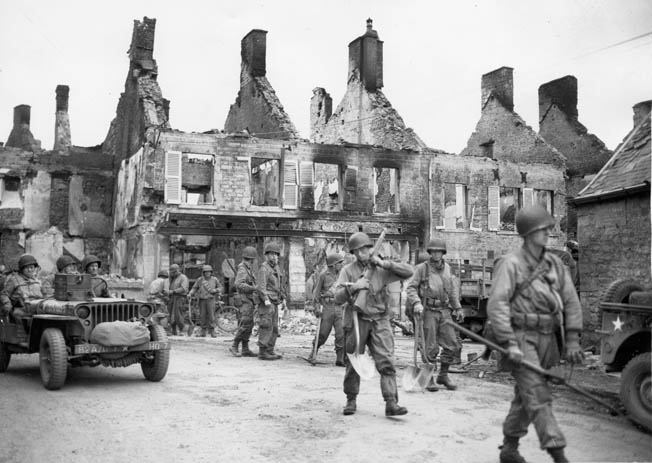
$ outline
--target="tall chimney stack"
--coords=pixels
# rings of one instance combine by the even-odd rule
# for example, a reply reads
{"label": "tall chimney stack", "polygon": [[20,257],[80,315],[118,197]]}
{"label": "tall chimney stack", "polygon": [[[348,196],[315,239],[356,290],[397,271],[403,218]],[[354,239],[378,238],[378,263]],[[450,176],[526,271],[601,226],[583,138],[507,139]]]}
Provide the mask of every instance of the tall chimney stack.
{"label": "tall chimney stack", "polygon": [[71,132],[68,112],[69,90],[69,86],[65,85],[58,85],[56,88],[56,102],[55,125],[54,145],[53,148],[54,151],[63,151],[68,149],[71,145]]}
{"label": "tall chimney stack", "polygon": [[481,81],[481,108],[484,108],[490,95],[494,95],[502,104],[508,110],[512,111],[514,107],[513,96],[513,68],[507,67],[502,67],[493,71],[483,75]]}
{"label": "tall chimney stack", "polygon": [[367,28],[366,33],[352,41],[349,45],[349,78],[356,69],[359,71],[360,80],[368,91],[373,92],[383,87],[383,43],[379,38],[378,34],[373,28],[373,22],[370,17],[367,21]]}
{"label": "tall chimney stack", "polygon": [[539,104],[539,122],[541,122],[552,105],[556,106],[572,120],[577,120],[578,116],[577,106],[578,100],[578,92],[577,79],[573,76],[569,75],[541,85],[538,90]]}
{"label": "tall chimney stack", "polygon": [[5,146],[19,148],[28,151],[36,152],[41,150],[40,141],[34,138],[30,130],[31,105],[19,105],[14,108],[14,125],[5,145]]}
{"label": "tall chimney stack", "polygon": [[252,29],[241,41],[242,73],[252,77],[264,77],[266,74],[266,39],[267,31],[256,29]]}

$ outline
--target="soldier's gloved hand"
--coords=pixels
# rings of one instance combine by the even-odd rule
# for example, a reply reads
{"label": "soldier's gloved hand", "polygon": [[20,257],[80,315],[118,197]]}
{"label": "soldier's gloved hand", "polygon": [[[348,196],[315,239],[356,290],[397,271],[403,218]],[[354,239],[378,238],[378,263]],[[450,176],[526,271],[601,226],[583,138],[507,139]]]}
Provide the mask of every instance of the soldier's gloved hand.
{"label": "soldier's gloved hand", "polygon": [[520,363],[522,360],[524,355],[520,348],[516,345],[510,345],[507,350],[508,359],[511,361],[515,363]]}
{"label": "soldier's gloved hand", "polygon": [[575,331],[569,331],[566,336],[566,349],[565,356],[566,360],[574,364],[583,364],[583,352],[580,346],[579,341],[579,332]]}
{"label": "soldier's gloved hand", "polygon": [[415,316],[421,316],[423,312],[424,308],[422,304],[418,302],[413,305],[413,311]]}
{"label": "soldier's gloved hand", "polygon": [[367,278],[361,277],[361,278],[357,280],[354,284],[350,286],[350,290],[353,292],[369,288],[369,281]]}
{"label": "soldier's gloved hand", "polygon": [[315,307],[314,311],[314,315],[318,318],[322,316],[322,309],[319,307]]}

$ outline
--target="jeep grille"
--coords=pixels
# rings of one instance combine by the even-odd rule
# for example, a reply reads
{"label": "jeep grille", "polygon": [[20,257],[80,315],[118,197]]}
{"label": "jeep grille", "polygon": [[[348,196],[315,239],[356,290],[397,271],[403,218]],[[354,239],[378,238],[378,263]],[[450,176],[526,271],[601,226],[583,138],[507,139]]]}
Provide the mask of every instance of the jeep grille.
{"label": "jeep grille", "polygon": [[114,303],[110,304],[89,304],[94,325],[105,322],[122,321],[127,321],[133,318],[139,318],[138,309],[139,311],[140,304],[128,303]]}

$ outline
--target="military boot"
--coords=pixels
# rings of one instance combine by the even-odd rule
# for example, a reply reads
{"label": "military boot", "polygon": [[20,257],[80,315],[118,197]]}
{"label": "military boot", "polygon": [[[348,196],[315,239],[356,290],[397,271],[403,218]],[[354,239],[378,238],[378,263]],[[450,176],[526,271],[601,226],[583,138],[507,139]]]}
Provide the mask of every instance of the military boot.
{"label": "military boot", "polygon": [[345,406],[343,409],[343,415],[351,415],[355,414],[356,410],[357,410],[356,397],[355,395],[347,395],[347,401]]}
{"label": "military boot", "polygon": [[257,354],[251,351],[248,346],[249,342],[247,341],[242,341],[242,356],[245,357],[255,357],[258,355]]}
{"label": "military boot", "polygon": [[[229,351],[232,355],[236,357],[240,357],[241,355],[239,351],[238,352],[240,340],[236,339],[234,339],[232,346],[229,347]],[[243,352],[244,350],[244,343],[243,345]]]}
{"label": "military boot", "polygon": [[436,383],[445,386],[449,390],[456,390],[457,386],[452,383],[449,378],[448,375],[449,364],[443,363],[441,365],[441,370],[437,376]]}
{"label": "military boot", "polygon": [[569,463],[569,461],[565,456],[564,451],[564,447],[560,447],[556,448],[551,448],[547,449],[548,453],[550,454],[553,459],[554,463]]}
{"label": "military boot", "polygon": [[207,333],[207,330],[204,328],[202,328],[201,332],[200,337],[206,337]]}
{"label": "military boot", "polygon": [[525,459],[518,453],[519,438],[515,437],[504,437],[503,445],[499,447],[501,449],[500,453],[499,458],[500,463],[527,463]]}
{"label": "military boot", "polygon": [[429,383],[426,387],[426,390],[430,392],[435,392],[439,390],[435,383],[435,380],[432,376]]}
{"label": "military boot", "polygon": [[260,360],[266,360],[270,361],[280,359],[277,356],[267,351],[267,349],[261,348],[259,349],[258,358]]}
{"label": "military boot", "polygon": [[385,416],[395,416],[406,415],[408,412],[407,408],[398,405],[397,400],[391,399],[386,401]]}

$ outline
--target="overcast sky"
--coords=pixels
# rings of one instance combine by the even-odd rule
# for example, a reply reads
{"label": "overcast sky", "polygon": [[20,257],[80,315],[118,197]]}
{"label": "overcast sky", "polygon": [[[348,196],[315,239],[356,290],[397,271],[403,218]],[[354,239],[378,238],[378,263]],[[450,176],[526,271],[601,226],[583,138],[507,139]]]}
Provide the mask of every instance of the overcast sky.
{"label": "overcast sky", "polygon": [[384,43],[384,93],[403,118],[429,146],[458,154],[464,147],[480,115],[480,75],[503,66],[514,67],[514,110],[538,131],[538,85],[571,73],[579,80],[579,120],[613,150],[632,127],[632,105],[652,98],[652,2],[647,0],[435,1],[383,0],[313,1],[305,0],[161,1],[80,1],[24,0],[0,2],[0,141],[7,141],[13,122],[13,106],[31,104],[31,131],[45,149],[53,149],[55,89],[58,84],[70,85],[69,111],[73,145],[90,146],[103,142],[125,82],[133,21],[144,16],[157,19],[154,55],[159,67],[159,83],[165,98],[171,100],[171,123],[174,129],[201,132],[213,128],[221,129],[239,88],[240,41],[252,28],[267,29],[267,77],[302,137],[309,138],[309,106],[313,87],[324,87],[332,96],[334,110],[346,90],[348,43],[364,33],[368,16]]}

